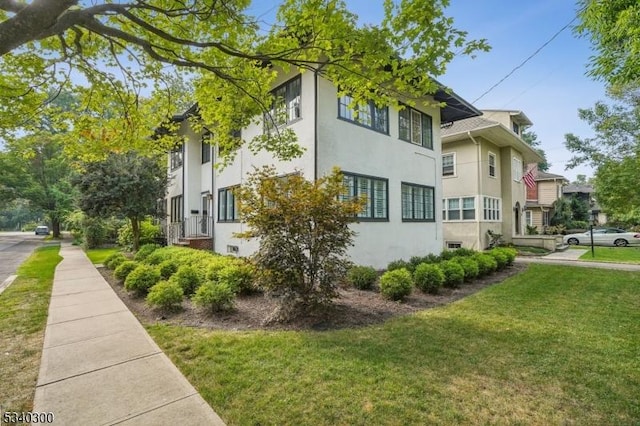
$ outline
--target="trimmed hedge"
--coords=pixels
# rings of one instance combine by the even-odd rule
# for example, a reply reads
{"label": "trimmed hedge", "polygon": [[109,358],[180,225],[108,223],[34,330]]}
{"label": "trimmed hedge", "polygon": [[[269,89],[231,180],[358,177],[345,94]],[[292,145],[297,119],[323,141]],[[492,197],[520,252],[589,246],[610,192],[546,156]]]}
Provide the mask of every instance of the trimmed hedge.
{"label": "trimmed hedge", "polygon": [[477,260],[470,256],[456,256],[453,260],[461,265],[464,271],[464,280],[468,282],[473,280],[478,277],[479,273],[479,268]]}
{"label": "trimmed hedge", "polygon": [[445,280],[445,276],[441,268],[438,264],[422,263],[416,267],[413,277],[414,285],[425,293],[436,294],[443,285]]}
{"label": "trimmed hedge", "polygon": [[151,288],[145,300],[151,306],[157,307],[166,310],[174,310],[180,306],[183,300],[183,290],[177,283],[166,281],[160,281]]}
{"label": "trimmed hedge", "polygon": [[113,270],[117,268],[121,263],[127,260],[123,253],[119,252],[115,252],[106,258],[103,264],[107,268]]}
{"label": "trimmed hedge", "polygon": [[411,293],[413,283],[411,274],[406,268],[399,269],[385,272],[380,278],[380,293],[386,298],[393,300],[402,300]]}
{"label": "trimmed hedge", "polygon": [[196,305],[216,311],[228,310],[233,308],[235,297],[235,293],[231,287],[227,284],[209,281],[199,287],[192,299]]}
{"label": "trimmed hedge", "polygon": [[125,260],[120,263],[114,270],[114,275],[119,281],[124,281],[131,272],[136,269],[139,263],[134,261],[129,260]]}
{"label": "trimmed hedge", "polygon": [[363,290],[368,290],[372,288],[375,283],[377,279],[378,275],[376,271],[373,267],[367,266],[352,266],[347,273],[347,282],[352,286],[358,289]]}
{"label": "trimmed hedge", "polygon": [[138,261],[142,261],[158,248],[160,248],[160,245],[156,244],[144,244],[139,248],[134,257],[134,260]]}
{"label": "trimmed hedge", "polygon": [[445,280],[443,284],[445,287],[454,288],[458,287],[459,285],[463,283],[465,275],[463,267],[455,260],[446,260],[439,264],[444,274]]}
{"label": "trimmed hedge", "polygon": [[202,271],[195,267],[190,265],[181,265],[173,275],[171,276],[170,281],[176,283],[182,288],[185,295],[190,296],[195,293],[198,288],[204,281],[204,275]]}
{"label": "trimmed hedge", "polygon": [[135,292],[140,295],[145,295],[149,290],[153,286],[160,281],[161,277],[160,273],[157,268],[145,264],[141,264],[130,272],[125,281],[124,285],[127,290]]}
{"label": "trimmed hedge", "polygon": [[231,263],[220,270],[217,274],[217,283],[226,285],[236,293],[247,294],[257,290],[254,286],[255,272],[253,266],[247,263],[242,263],[238,261]]}
{"label": "trimmed hedge", "polygon": [[484,253],[478,253],[472,257],[478,262],[479,272],[479,276],[484,276],[492,273],[497,270],[497,263],[494,257]]}

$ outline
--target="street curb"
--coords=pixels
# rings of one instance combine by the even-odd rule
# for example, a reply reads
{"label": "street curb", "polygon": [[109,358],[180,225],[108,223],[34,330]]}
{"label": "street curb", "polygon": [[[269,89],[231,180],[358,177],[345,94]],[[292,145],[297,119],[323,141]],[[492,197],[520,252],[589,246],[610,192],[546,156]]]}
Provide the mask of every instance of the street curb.
{"label": "street curb", "polygon": [[11,275],[0,284],[0,293],[1,295],[3,291],[10,286],[17,277],[17,275]]}

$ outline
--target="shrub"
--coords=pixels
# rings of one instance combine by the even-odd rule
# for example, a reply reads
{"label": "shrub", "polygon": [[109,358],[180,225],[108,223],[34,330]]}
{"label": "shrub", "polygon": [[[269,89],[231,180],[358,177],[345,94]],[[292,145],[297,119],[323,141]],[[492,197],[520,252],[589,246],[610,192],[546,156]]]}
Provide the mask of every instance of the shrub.
{"label": "shrub", "polygon": [[138,261],[142,261],[146,259],[150,254],[160,247],[159,245],[154,243],[155,244],[146,244],[142,245],[136,253],[134,257],[134,260]]}
{"label": "shrub", "polygon": [[459,263],[454,260],[447,260],[440,263],[440,266],[444,274],[445,280],[443,284],[446,287],[454,288],[458,286],[463,283],[465,275],[463,267]]}
{"label": "shrub", "polygon": [[163,261],[158,265],[158,269],[160,272],[162,279],[166,280],[170,278],[174,274],[175,274],[178,269],[178,264],[176,260],[172,259],[168,259]]}
{"label": "shrub", "polygon": [[120,263],[114,270],[114,276],[119,280],[124,281],[131,272],[139,266],[138,262],[133,261],[129,260],[125,260]]}
{"label": "shrub", "polygon": [[487,254],[483,253],[477,253],[474,257],[478,264],[479,270],[479,276],[484,276],[489,274],[493,272],[497,269],[497,263],[495,259],[491,256]]}
{"label": "shrub", "polygon": [[102,246],[106,241],[107,231],[103,219],[90,217],[85,215],[82,221],[82,230],[84,242],[84,248],[89,249],[96,248]]}
{"label": "shrub", "polygon": [[183,299],[183,290],[177,283],[166,281],[160,281],[151,288],[145,300],[151,306],[158,307],[165,310],[177,309],[181,304]]}
{"label": "shrub", "polygon": [[478,277],[479,273],[479,268],[478,263],[476,259],[470,256],[465,256],[461,257],[457,257],[452,259],[461,265],[464,271],[464,281],[471,281]]}
{"label": "shrub", "polygon": [[247,263],[233,262],[223,268],[218,272],[217,277],[218,283],[228,285],[235,293],[246,294],[251,292],[256,289],[253,284],[255,277],[253,266]]}
{"label": "shrub", "polygon": [[[147,219],[139,222],[140,230],[140,239],[139,244],[142,245],[154,243],[156,239],[161,236],[161,230],[159,225],[154,225],[150,219]],[[119,245],[130,249],[133,245],[133,231],[130,222],[128,222],[119,229],[117,241]]]}
{"label": "shrub", "polygon": [[186,265],[181,265],[173,275],[171,276],[170,281],[177,283],[183,290],[186,296],[191,296],[204,281],[204,274],[194,266]]}
{"label": "shrub", "polygon": [[368,266],[352,266],[349,270],[347,274],[347,280],[349,284],[358,289],[363,290],[368,290],[372,288],[377,278],[377,274],[376,270],[372,267]]}
{"label": "shrub", "polygon": [[497,250],[493,249],[489,251],[488,250],[488,254],[493,257],[496,261],[497,265],[497,270],[501,270],[505,268],[507,265],[508,259],[506,254],[500,250]]}
{"label": "shrub", "polygon": [[127,258],[120,252],[115,252],[106,258],[104,262],[104,266],[112,270],[116,268],[123,262],[127,260]]}
{"label": "shrub", "polygon": [[235,259],[229,257],[217,256],[211,259],[208,263],[206,267],[206,280],[211,281],[218,282],[219,273],[225,268],[231,265],[235,262]]}
{"label": "shrub", "polygon": [[151,287],[152,287],[161,279],[160,273],[157,268],[145,264],[141,264],[130,272],[125,281],[124,285],[126,290],[135,291],[138,295],[143,295],[147,293]]}
{"label": "shrub", "polygon": [[515,248],[511,247],[502,247],[497,249],[502,252],[507,258],[507,264],[508,266],[512,265],[515,260],[517,255],[517,251]]}
{"label": "shrub", "polygon": [[474,250],[462,247],[457,249],[453,250],[453,253],[455,257],[470,257],[476,254],[478,252]]}
{"label": "shrub", "polygon": [[162,250],[158,249],[149,254],[145,259],[144,262],[150,265],[158,265],[164,261],[172,258],[170,251]]}
{"label": "shrub", "polygon": [[209,308],[213,311],[227,310],[232,308],[235,297],[235,292],[227,284],[209,281],[199,287],[193,297],[194,304],[203,307]]}
{"label": "shrub", "polygon": [[439,257],[439,260],[442,261],[446,261],[451,259],[455,257],[456,256],[456,252],[452,250],[443,250]]}
{"label": "shrub", "polygon": [[411,293],[412,287],[413,285],[411,273],[405,268],[385,272],[380,278],[380,291],[383,296],[391,300],[401,300]]}
{"label": "shrub", "polygon": [[401,259],[390,262],[387,267],[387,271],[392,271],[400,269],[409,269],[410,265],[409,263]]}
{"label": "shrub", "polygon": [[416,287],[426,293],[437,294],[444,282],[445,278],[443,271],[438,264],[422,263],[416,267],[413,278]]}

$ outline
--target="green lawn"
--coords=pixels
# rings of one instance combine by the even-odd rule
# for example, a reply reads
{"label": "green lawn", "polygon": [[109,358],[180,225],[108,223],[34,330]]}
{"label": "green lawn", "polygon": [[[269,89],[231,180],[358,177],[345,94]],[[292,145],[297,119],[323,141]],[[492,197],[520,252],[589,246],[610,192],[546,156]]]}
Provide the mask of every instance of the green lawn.
{"label": "green lawn", "polygon": [[524,273],[451,305],[392,320],[380,326],[329,332],[232,332],[163,325],[148,325],[149,332],[203,396],[229,425],[266,424],[350,425],[355,424],[636,424],[640,423],[640,274],[627,272],[532,264]]}
{"label": "green lawn", "polygon": [[621,263],[640,264],[640,247],[604,247],[596,246],[594,249],[595,257],[593,257],[590,246],[585,253],[580,258],[579,260],[599,262],[612,262]]}
{"label": "green lawn", "polygon": [[88,249],[85,251],[88,257],[93,264],[100,264],[104,263],[104,260],[114,253],[120,250],[117,246],[112,248],[104,248]]}
{"label": "green lawn", "polygon": [[31,411],[40,362],[54,271],[61,258],[58,254],[59,246],[49,246],[37,249],[20,267],[17,273],[18,277],[0,296],[0,373],[2,380],[0,387],[0,406],[5,411]]}

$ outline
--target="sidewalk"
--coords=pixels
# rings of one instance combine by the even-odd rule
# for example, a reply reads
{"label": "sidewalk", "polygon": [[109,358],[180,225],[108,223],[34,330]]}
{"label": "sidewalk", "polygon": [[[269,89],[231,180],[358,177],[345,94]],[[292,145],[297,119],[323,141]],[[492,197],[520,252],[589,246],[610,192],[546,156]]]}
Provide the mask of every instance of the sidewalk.
{"label": "sidewalk", "polygon": [[56,268],[33,412],[52,412],[55,417],[54,424],[65,425],[171,425],[180,424],[209,425],[225,425],[222,421],[160,349],[95,268],[80,248],[63,244],[59,253],[64,259]]}
{"label": "sidewalk", "polygon": [[603,262],[592,262],[578,259],[587,251],[578,249],[566,249],[568,250],[554,252],[545,256],[519,256],[516,258],[516,262],[523,263],[539,263],[561,265],[566,265],[589,268],[613,269],[627,271],[640,271],[640,265],[636,264],[630,264]]}

